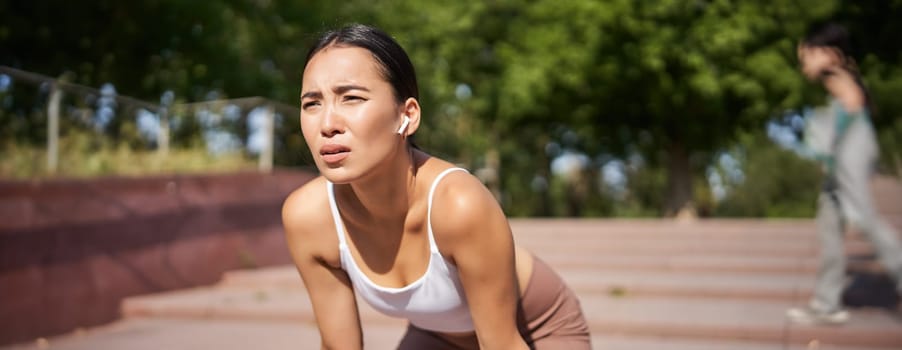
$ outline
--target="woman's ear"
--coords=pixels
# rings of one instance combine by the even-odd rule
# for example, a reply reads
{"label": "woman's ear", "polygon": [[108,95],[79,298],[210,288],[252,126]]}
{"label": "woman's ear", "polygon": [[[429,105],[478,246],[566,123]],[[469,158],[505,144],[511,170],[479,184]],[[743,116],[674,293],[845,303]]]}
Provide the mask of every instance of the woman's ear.
{"label": "woman's ear", "polygon": [[409,135],[413,135],[419,127],[421,119],[421,113],[420,106],[418,102],[415,98],[408,98],[402,106],[402,115],[408,117],[409,121],[403,133],[404,136]]}

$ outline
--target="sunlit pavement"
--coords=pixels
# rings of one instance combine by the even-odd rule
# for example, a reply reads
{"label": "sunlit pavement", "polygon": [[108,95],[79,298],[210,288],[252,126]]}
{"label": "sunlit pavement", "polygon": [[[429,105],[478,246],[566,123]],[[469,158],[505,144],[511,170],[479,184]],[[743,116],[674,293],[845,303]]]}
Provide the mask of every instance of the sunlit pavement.
{"label": "sunlit pavement", "polygon": [[[578,294],[589,321],[595,349],[754,349],[902,349],[902,318],[899,313],[879,308],[855,308],[851,322],[839,327],[790,325],[783,316],[786,308],[804,303],[813,285],[817,247],[813,220],[626,220],[518,219],[511,222],[517,242],[553,266]],[[122,319],[109,325],[7,347],[16,349],[319,349],[319,337],[301,280],[292,266],[282,266],[225,273],[218,285],[129,298],[122,303]],[[367,349],[392,349],[404,331],[405,321],[388,318],[362,306],[361,316]],[[900,228],[902,203],[882,203],[882,211]],[[869,252],[871,247],[855,235],[848,237],[848,253],[857,255]],[[900,186],[890,183],[880,190],[884,197],[902,198]]]}

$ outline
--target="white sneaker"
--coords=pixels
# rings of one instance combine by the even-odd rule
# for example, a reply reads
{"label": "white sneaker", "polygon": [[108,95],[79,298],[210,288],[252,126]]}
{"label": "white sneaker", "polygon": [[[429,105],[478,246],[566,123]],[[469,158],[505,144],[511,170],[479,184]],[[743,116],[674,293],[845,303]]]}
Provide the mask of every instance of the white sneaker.
{"label": "white sneaker", "polygon": [[813,325],[839,325],[848,321],[850,316],[849,312],[841,309],[832,311],[823,311],[807,307],[802,308],[791,308],[786,311],[786,315],[790,321],[800,324]]}

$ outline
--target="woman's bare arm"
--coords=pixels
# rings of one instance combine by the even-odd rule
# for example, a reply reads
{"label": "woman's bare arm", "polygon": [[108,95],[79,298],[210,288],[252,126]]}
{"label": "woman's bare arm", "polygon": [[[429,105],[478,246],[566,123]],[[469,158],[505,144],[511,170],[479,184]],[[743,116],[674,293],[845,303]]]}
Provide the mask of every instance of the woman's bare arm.
{"label": "woman's bare arm", "polygon": [[337,260],[338,242],[328,207],[324,181],[314,180],[290,195],[283,204],[282,219],[289,249],[309,295],[321,337],[322,349],[362,349],[362,334],[356,300],[348,277],[343,270],[326,260]]}
{"label": "woman's bare arm", "polygon": [[516,326],[516,311],[519,294],[516,275],[513,237],[504,213],[490,192],[473,176],[463,173],[451,173],[440,184],[436,191],[433,205],[432,224],[438,245],[456,265],[464,288],[481,349],[528,349]]}

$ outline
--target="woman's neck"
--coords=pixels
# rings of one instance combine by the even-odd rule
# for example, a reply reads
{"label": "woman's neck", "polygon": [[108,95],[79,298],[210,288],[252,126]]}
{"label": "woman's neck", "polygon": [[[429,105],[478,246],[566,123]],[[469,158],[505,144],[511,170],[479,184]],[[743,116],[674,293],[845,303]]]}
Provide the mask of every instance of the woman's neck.
{"label": "woman's neck", "polygon": [[395,222],[402,224],[415,200],[417,171],[421,162],[417,160],[421,153],[405,145],[405,149],[373,173],[350,184],[342,194],[343,202],[354,215],[353,221],[357,221],[362,224],[390,225]]}
{"label": "woman's neck", "polygon": [[866,107],[866,98],[864,92],[857,79],[851,72],[846,69],[838,69],[835,74],[829,76],[822,81],[825,88],[830,95],[841,103],[846,111],[852,113],[860,111]]}

